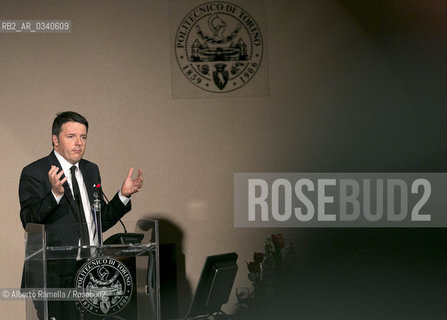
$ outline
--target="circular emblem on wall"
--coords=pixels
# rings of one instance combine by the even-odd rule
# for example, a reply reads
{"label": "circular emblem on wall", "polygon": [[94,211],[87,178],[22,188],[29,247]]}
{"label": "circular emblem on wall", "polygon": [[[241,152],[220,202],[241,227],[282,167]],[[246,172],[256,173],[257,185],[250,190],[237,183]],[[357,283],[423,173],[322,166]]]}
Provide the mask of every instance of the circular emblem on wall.
{"label": "circular emblem on wall", "polygon": [[115,314],[125,308],[131,299],[133,287],[132,277],[126,265],[115,259],[108,257],[101,257],[89,260],[80,267],[75,279],[75,286],[78,293],[78,298],[77,307],[81,312],[86,311],[92,314],[100,316]]}
{"label": "circular emblem on wall", "polygon": [[219,1],[205,3],[195,8],[186,15],[178,28],[175,38],[175,53],[178,64],[185,77],[196,86],[209,92],[218,93],[233,91],[245,85],[254,77],[260,66],[263,54],[263,41],[260,29],[251,15],[239,6],[228,2]]}

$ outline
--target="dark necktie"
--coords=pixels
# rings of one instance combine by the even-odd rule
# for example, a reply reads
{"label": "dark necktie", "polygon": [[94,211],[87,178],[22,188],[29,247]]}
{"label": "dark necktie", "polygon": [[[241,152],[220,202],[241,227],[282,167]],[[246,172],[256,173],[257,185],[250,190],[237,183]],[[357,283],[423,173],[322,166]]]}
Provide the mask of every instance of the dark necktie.
{"label": "dark necktie", "polygon": [[71,174],[73,191],[76,204],[77,204],[79,220],[80,221],[81,241],[81,245],[89,245],[90,243],[89,238],[89,234],[85,216],[83,205],[82,201],[79,186],[76,177],[75,172],[77,168],[75,165],[70,168]]}

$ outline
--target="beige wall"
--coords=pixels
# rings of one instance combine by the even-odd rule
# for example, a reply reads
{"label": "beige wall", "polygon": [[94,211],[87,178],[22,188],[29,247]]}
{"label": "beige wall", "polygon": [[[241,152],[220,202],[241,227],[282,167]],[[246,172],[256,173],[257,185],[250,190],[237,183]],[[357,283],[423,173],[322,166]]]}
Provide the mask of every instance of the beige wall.
{"label": "beige wall", "polygon": [[[72,109],[86,116],[91,124],[86,158],[100,165],[105,193],[111,196],[118,189],[130,165],[144,169],[145,184],[143,190],[133,198],[133,211],[125,219],[134,221],[140,217],[162,217],[176,224],[183,233],[183,252],[186,258],[186,274],[191,286],[195,288],[205,256],[230,251],[238,252],[240,269],[236,286],[248,285],[244,260],[249,262],[255,249],[262,250],[264,240],[271,230],[248,230],[233,228],[233,172],[248,172],[410,170],[417,170],[417,160],[408,160],[413,153],[401,146],[401,141],[416,141],[426,155],[435,150],[407,126],[401,115],[417,118],[420,114],[412,95],[416,80],[406,81],[409,71],[393,59],[401,53],[388,51],[369,36],[341,5],[334,1],[267,1],[269,82],[271,95],[262,97],[211,99],[172,99],[168,2],[163,0],[105,1],[21,1],[1,1],[0,10],[1,19],[72,19],[73,31],[69,34],[0,34],[0,177],[1,185],[0,200],[2,219],[0,238],[1,265],[0,272],[0,287],[18,287],[20,280],[23,255],[23,231],[19,221],[18,178],[24,165],[51,152],[50,127],[56,112]],[[0,302],[1,318],[24,319],[24,306],[19,302]],[[433,138],[428,143],[436,144],[437,122],[427,130]],[[301,230],[293,234],[299,242],[308,231]],[[415,119],[412,124],[425,126]]]}

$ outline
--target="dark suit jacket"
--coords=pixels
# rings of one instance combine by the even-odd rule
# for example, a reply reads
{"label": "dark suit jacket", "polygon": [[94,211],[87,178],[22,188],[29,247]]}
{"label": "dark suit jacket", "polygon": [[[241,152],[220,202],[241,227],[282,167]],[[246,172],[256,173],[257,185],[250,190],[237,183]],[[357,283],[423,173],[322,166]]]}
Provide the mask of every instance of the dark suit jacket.
{"label": "dark suit jacket", "polygon": [[[51,186],[48,176],[48,172],[52,165],[62,168],[53,151],[49,156],[45,157],[34,162],[24,168],[20,177],[19,192],[20,206],[21,204],[20,216],[24,229],[28,223],[36,223],[45,225],[47,246],[77,246],[80,238],[79,218],[71,190],[67,182],[64,185],[64,194],[58,205],[51,191]],[[102,229],[104,231],[113,226],[122,217],[131,210],[131,206],[130,202],[125,206],[121,201],[117,193],[111,201],[106,205],[101,194],[99,196],[102,203]],[[93,192],[97,191],[92,185],[101,183],[98,165],[82,159],[79,163],[79,167],[85,183],[90,202],[93,203]],[[33,287],[32,283],[25,284],[22,278],[22,287]]]}

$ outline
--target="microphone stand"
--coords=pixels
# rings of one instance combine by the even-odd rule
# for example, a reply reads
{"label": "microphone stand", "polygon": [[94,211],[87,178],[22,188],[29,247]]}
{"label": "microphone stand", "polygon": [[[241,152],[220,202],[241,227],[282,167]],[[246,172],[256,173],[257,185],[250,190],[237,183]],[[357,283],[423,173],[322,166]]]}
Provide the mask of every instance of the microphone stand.
{"label": "microphone stand", "polygon": [[103,254],[103,248],[102,227],[102,220],[101,205],[101,201],[99,197],[100,187],[100,185],[96,185],[95,187],[98,191],[93,193],[93,201],[92,210],[96,231],[98,242],[98,255],[102,256]]}

